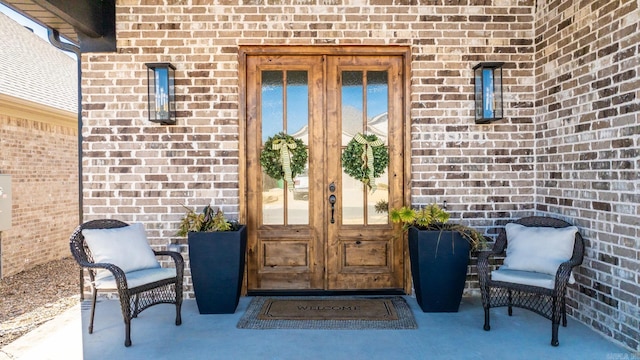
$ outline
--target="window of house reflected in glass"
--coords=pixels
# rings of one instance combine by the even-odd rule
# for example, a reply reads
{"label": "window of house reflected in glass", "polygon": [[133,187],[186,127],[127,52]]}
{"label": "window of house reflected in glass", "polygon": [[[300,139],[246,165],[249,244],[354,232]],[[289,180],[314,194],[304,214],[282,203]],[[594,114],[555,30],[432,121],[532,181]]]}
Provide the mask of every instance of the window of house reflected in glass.
{"label": "window of house reflected in glass", "polygon": [[[309,104],[308,81],[308,76],[307,71],[288,71],[287,76],[286,97],[287,109],[286,126],[288,134],[297,139],[300,139],[309,148],[309,131],[308,127],[309,117],[308,104]],[[308,160],[305,171],[294,178],[294,189],[291,191],[287,191],[287,224],[309,224],[309,181]]]}
{"label": "window of house reflected in glass", "polygon": [[[388,81],[388,75],[386,71],[369,71],[366,76],[367,84],[367,123],[366,127],[369,134],[374,134],[388,146],[388,94],[389,90]],[[386,170],[380,177],[375,179],[376,186],[376,190],[367,194],[367,224],[388,224],[388,213],[382,210],[388,207],[389,187],[388,173]]]}
{"label": "window of house reflected in glass", "polygon": [[[343,151],[356,134],[364,132],[364,71],[344,71],[342,74],[342,86],[341,91],[342,105],[342,137],[341,142]],[[358,180],[352,178],[343,171],[342,176],[342,204],[341,208],[342,214],[342,223],[352,225],[363,225],[365,218],[365,211],[364,206],[365,196],[363,183]]]}
{"label": "window of house reflected in glass", "polygon": [[284,71],[263,71],[262,74],[261,105],[262,127],[262,137],[263,145],[267,138],[279,132],[283,131],[284,121]]}
{"label": "window of house reflected in glass", "polygon": [[[262,142],[261,149],[264,148],[264,144],[269,137],[283,131],[284,121],[284,71],[262,71],[261,105],[262,123]],[[282,180],[277,180],[262,172],[262,187],[263,191],[262,200],[262,222],[266,225],[285,225],[284,214],[285,205],[284,194],[284,185]]]}

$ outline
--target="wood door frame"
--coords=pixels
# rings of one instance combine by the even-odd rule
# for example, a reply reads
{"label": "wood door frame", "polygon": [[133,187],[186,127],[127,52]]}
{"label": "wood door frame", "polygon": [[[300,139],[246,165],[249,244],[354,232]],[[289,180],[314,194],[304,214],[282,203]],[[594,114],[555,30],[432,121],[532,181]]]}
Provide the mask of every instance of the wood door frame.
{"label": "wood door frame", "polygon": [[[239,221],[245,223],[248,218],[247,214],[248,210],[248,193],[246,177],[247,133],[246,129],[247,117],[247,57],[259,55],[315,55],[322,56],[341,55],[364,56],[387,55],[401,56],[403,60],[403,114],[404,118],[403,124],[404,176],[403,183],[405,204],[410,204],[411,198],[410,192],[411,186],[411,151],[410,82],[410,76],[411,50],[409,46],[401,45],[372,46],[368,45],[354,45],[338,46],[330,45],[304,46],[292,45],[288,46],[276,45],[241,45],[238,50],[239,96],[239,121],[238,125],[239,135]],[[410,266],[408,256],[408,247],[404,245],[404,290],[408,295],[411,291]],[[245,272],[243,288],[243,293],[246,294],[247,286],[247,265],[245,265]],[[406,235],[404,240],[406,245]]]}

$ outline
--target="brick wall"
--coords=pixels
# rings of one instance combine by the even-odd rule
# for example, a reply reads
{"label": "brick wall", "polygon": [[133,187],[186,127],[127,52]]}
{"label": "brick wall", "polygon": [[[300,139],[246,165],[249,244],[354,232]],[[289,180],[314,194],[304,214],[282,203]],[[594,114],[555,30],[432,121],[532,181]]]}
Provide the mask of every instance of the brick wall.
{"label": "brick wall", "polygon": [[[579,9],[595,9],[583,16],[592,20],[604,17],[594,35],[581,35],[584,30],[562,19],[557,6],[531,0],[479,1],[361,1],[315,1],[249,2],[239,6],[235,0],[208,6],[209,1],[175,2],[120,0],[117,5],[117,54],[83,54],[84,176],[85,218],[117,217],[126,221],[144,221],[152,244],[160,249],[172,241],[185,242],[173,235],[184,210],[180,204],[201,207],[213,199],[228,213],[239,212],[239,129],[238,46],[246,44],[292,45],[355,44],[370,45],[401,44],[411,46],[411,95],[412,201],[415,205],[446,201],[454,216],[493,235],[508,220],[536,213],[550,213],[576,220],[589,243],[590,257],[580,275],[580,287],[592,289],[602,266],[617,261],[638,279],[637,251],[631,246],[603,246],[614,255],[594,259],[598,239],[620,244],[637,239],[637,228],[619,224],[630,219],[615,212],[592,209],[593,202],[583,204],[571,177],[599,173],[577,169],[567,174],[556,169],[566,161],[576,167],[582,150],[573,148],[573,128],[581,122],[572,116],[567,126],[565,98],[571,105],[572,90],[549,90],[548,82],[575,69],[576,73],[568,82],[576,82],[580,75],[600,76],[594,65],[616,55],[597,55],[601,52],[619,53],[630,44],[613,51],[599,37],[613,22],[620,21],[620,30],[637,22],[637,12],[627,15],[601,12],[594,1],[581,1]],[[619,112],[614,118],[606,108],[619,109],[638,100],[625,101],[608,94],[609,104],[596,112],[588,130],[594,140],[606,138],[623,161],[609,163],[617,168],[620,175],[637,173],[637,157],[623,149],[638,146],[638,110],[628,109],[625,126]],[[473,119],[472,67],[480,61],[505,61],[505,119],[489,125],[475,125]],[[176,126],[159,126],[146,119],[146,62],[168,61],[176,65],[178,121]],[[637,181],[632,186],[620,179],[603,178],[600,182],[625,187],[629,190],[596,190],[596,207],[616,204],[606,196],[619,192],[620,203],[626,203],[624,215],[638,214]],[[606,294],[606,289],[590,295],[573,291],[571,305],[585,308],[575,312],[582,321],[596,327],[597,315],[586,307],[611,307],[597,297]],[[592,55],[563,63],[572,42],[579,46],[569,56],[585,51],[597,54],[587,65],[583,62]],[[601,112],[618,124],[606,131],[599,128]],[[612,269],[609,281],[631,290],[633,282],[622,281]],[[634,89],[619,92],[637,94],[637,83],[629,78],[621,80]],[[638,314],[637,300],[623,303],[630,308],[626,315]],[[564,184],[552,185],[558,175],[567,177]],[[594,149],[586,149],[583,156],[593,156]],[[590,82],[585,91],[597,94]],[[192,295],[187,275],[187,296]],[[611,299],[631,292],[617,292]],[[568,157],[559,159],[554,155],[565,153]],[[471,275],[470,288],[477,283]],[[601,75],[614,81],[614,75]]]}
{"label": "brick wall", "polygon": [[567,219],[580,227],[587,241],[587,251],[584,263],[576,276],[579,286],[570,288],[569,295],[574,305],[573,315],[597,330],[635,350],[640,350],[640,228],[640,99],[640,12],[636,0],[617,1],[556,1],[538,2],[536,29],[536,69],[537,191],[536,202],[538,211]]}
{"label": "brick wall", "polygon": [[[30,268],[36,265],[70,256],[68,240],[71,233],[78,223],[78,145],[76,114],[68,113],[69,120],[61,122],[37,117],[33,120],[29,115],[30,109],[26,109],[23,116],[11,116],[0,114],[0,173],[12,175],[12,226],[9,230],[1,232],[2,276],[9,276]],[[35,103],[31,109],[39,107]]]}
{"label": "brick wall", "polygon": [[[224,209],[233,213],[238,211],[238,46],[244,44],[362,44],[367,45],[404,44],[412,46],[411,113],[414,181],[412,193],[415,204],[447,201],[455,216],[479,220],[474,224],[490,228],[495,224],[485,219],[508,218],[523,210],[533,211],[533,28],[533,1],[507,1],[502,5],[486,6],[484,1],[472,6],[449,6],[437,1],[424,6],[379,1],[370,3],[353,4],[309,2],[307,7],[298,2],[269,5],[257,1],[254,5],[158,5],[153,1],[139,6],[125,1],[117,5],[118,49],[116,54],[88,54],[83,59],[85,206],[87,218],[117,214],[126,221],[145,221],[162,246],[172,236],[182,211],[181,204],[205,205],[213,198],[225,198]],[[473,121],[472,68],[479,61],[505,61],[507,121],[492,125],[475,125]],[[169,61],[177,66],[177,102],[179,122],[176,126],[164,127],[149,123],[146,117],[146,78],[144,62]]]}
{"label": "brick wall", "polygon": [[[504,6],[425,6],[415,10],[423,14],[406,29],[411,38],[413,58],[411,95],[412,199],[413,204],[441,203],[446,200],[453,218],[462,218],[469,224],[486,230],[490,235],[495,233],[495,226],[503,225],[510,218],[533,212],[534,159],[533,146],[534,139],[533,26],[533,1],[506,1]],[[488,125],[474,125],[472,67],[482,61],[504,62],[505,120]]]}

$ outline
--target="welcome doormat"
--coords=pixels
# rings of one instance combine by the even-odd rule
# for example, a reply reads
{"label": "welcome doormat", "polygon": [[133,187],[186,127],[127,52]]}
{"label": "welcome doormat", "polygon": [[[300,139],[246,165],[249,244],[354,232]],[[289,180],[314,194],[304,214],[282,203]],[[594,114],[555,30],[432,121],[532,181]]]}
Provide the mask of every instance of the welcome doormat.
{"label": "welcome doormat", "polygon": [[416,329],[417,325],[412,312],[405,300],[401,296],[385,297],[341,297],[256,297],[252,299],[245,313],[237,324],[237,328],[246,329],[345,329],[349,330],[364,329]]}

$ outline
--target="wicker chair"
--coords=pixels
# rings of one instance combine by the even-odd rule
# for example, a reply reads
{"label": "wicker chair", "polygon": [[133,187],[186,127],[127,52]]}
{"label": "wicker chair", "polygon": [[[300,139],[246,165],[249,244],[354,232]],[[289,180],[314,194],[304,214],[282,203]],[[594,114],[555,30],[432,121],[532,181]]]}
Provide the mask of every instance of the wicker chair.
{"label": "wicker chair", "polygon": [[[70,245],[71,253],[82,269],[87,269],[91,280],[92,298],[91,314],[88,332],[92,334],[97,295],[99,291],[115,292],[117,291],[125,324],[125,346],[131,346],[130,330],[131,320],[148,307],[163,303],[176,305],[176,325],[181,325],[181,308],[183,292],[184,259],[179,253],[170,251],[152,251],[147,243],[150,258],[157,256],[168,256],[172,258],[175,265],[175,272],[171,269],[158,267],[150,269],[151,276],[138,276],[145,271],[126,272],[116,265],[109,263],[96,263],[83,234],[84,229],[113,229],[127,227],[127,223],[116,220],[105,219],[90,221],[78,226],[70,238]],[[133,287],[128,286],[128,281]],[[157,270],[156,275],[152,273]]]}
{"label": "wicker chair", "polygon": [[[571,270],[582,263],[584,251],[584,240],[578,231],[575,232],[575,240],[573,244],[573,251],[569,260],[560,264],[555,275],[545,275],[549,277],[546,286],[535,286],[528,284],[493,280],[490,265],[490,258],[496,256],[504,256],[508,242],[506,230],[502,230],[495,243],[492,250],[481,252],[478,258],[478,272],[485,318],[484,330],[490,331],[490,308],[508,306],[508,316],[512,316],[512,307],[518,307],[530,310],[547,318],[552,321],[552,333],[551,346],[558,346],[558,330],[561,318],[564,328],[567,324],[566,315],[566,289],[571,278]],[[562,220],[546,217],[535,216],[523,218],[513,223],[529,227],[538,227],[565,228],[572,225]],[[571,251],[571,242],[566,250]],[[533,276],[541,275],[537,273]]]}

